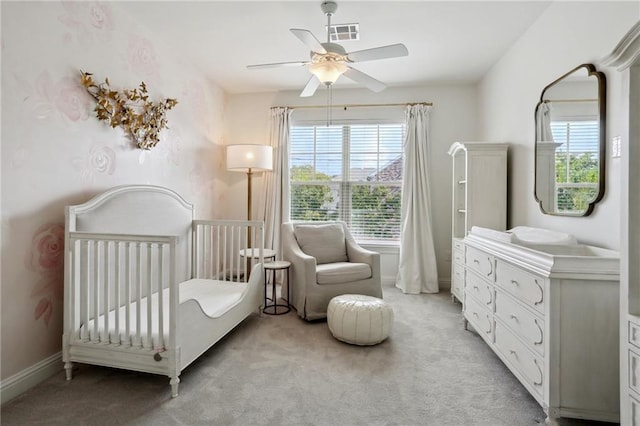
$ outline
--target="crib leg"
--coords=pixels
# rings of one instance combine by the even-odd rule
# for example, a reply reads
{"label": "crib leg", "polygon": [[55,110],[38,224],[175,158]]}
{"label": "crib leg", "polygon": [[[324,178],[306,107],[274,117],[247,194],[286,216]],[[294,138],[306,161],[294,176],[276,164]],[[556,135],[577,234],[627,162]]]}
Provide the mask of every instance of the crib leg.
{"label": "crib leg", "polygon": [[178,386],[180,382],[180,381],[179,377],[175,376],[177,377],[173,377],[170,379],[170,383],[172,391],[172,398],[174,398],[178,396]]}
{"label": "crib leg", "polygon": [[64,366],[66,375],[66,380],[71,380],[72,378],[72,372],[73,364],[70,362],[65,362]]}

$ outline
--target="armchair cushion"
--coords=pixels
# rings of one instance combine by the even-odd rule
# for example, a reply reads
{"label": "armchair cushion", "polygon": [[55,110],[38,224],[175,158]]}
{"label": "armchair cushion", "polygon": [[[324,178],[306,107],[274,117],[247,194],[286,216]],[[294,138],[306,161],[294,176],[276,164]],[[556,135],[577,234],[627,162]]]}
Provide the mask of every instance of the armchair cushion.
{"label": "armchair cushion", "polygon": [[294,234],[301,250],[306,254],[315,258],[318,265],[337,262],[348,262],[345,240],[345,235],[343,227],[340,223],[332,223],[330,224],[308,225],[309,224],[295,226]]}
{"label": "armchair cushion", "polygon": [[370,265],[363,263],[339,262],[318,265],[316,269],[316,280],[318,285],[329,284],[338,284],[357,281],[371,278],[372,274]]}

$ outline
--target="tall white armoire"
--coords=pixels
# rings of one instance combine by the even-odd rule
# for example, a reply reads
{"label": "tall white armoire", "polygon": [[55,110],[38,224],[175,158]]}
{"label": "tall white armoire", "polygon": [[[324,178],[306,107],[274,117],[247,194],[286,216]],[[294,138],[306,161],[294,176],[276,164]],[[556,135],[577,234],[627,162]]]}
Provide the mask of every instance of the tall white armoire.
{"label": "tall white armoire", "polygon": [[463,240],[472,226],[480,226],[502,231],[506,229],[507,223],[507,160],[508,144],[502,143],[472,142],[454,142],[448,152],[452,159],[452,249],[451,292],[452,298],[463,302],[465,277],[465,252]]}

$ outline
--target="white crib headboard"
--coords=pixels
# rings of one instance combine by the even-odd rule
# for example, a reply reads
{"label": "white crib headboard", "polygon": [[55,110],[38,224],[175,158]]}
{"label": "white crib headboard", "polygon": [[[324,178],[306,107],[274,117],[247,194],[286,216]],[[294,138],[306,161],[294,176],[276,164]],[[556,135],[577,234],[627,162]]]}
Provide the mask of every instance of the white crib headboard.
{"label": "white crib headboard", "polygon": [[178,277],[185,280],[191,277],[192,222],[194,217],[194,207],[175,192],[169,189],[157,186],[147,185],[127,185],[113,188],[82,204],[67,207],[66,214],[66,232],[73,232],[118,233],[123,234],[148,235],[175,235],[179,237],[177,246],[178,266]]}

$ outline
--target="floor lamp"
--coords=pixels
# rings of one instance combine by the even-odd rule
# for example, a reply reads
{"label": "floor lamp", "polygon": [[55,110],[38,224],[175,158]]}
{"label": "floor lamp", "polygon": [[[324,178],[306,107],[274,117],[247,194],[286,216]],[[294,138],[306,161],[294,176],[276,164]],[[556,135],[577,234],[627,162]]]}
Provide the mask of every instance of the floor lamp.
{"label": "floor lamp", "polygon": [[[237,145],[228,145],[226,151],[227,171],[244,172],[247,174],[247,220],[252,220],[252,175],[256,172],[270,171],[273,167],[273,151],[271,146],[256,144],[241,144]],[[253,255],[250,227],[247,231],[247,239],[248,249],[252,250],[247,255],[247,263],[249,264]]]}

